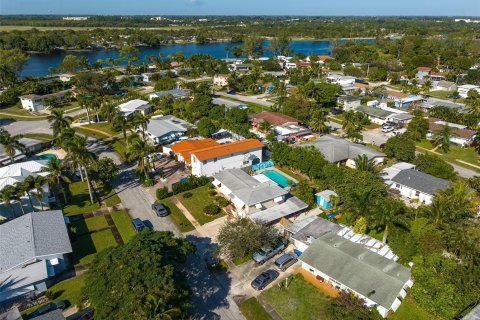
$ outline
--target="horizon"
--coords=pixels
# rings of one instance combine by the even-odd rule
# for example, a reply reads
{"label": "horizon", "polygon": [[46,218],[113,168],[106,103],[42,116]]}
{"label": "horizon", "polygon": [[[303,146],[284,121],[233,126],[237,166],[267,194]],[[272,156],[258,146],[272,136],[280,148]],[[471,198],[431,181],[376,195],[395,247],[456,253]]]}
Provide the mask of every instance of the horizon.
{"label": "horizon", "polygon": [[326,6],[322,3],[310,0],[298,0],[294,3],[286,0],[266,0],[259,2],[252,0],[246,0],[241,4],[219,0],[183,0],[172,3],[169,1],[139,0],[134,3],[128,0],[107,1],[87,0],[78,3],[71,0],[0,0],[0,15],[4,16],[23,15],[80,15],[103,16],[254,16],[325,17],[462,17],[480,17],[480,2],[476,0],[460,0],[453,3],[448,0],[429,1],[405,0],[401,3],[389,0],[370,0],[366,3],[353,0],[346,0]]}

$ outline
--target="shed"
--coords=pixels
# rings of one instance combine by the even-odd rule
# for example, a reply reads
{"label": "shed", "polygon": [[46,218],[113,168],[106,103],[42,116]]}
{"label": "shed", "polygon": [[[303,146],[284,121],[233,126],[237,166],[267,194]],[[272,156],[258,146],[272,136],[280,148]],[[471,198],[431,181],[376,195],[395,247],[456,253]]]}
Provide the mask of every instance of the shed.
{"label": "shed", "polygon": [[325,209],[327,209],[330,207],[331,203],[331,197],[333,196],[337,197],[338,196],[334,191],[330,190],[326,190],[316,193],[316,203],[321,207]]}

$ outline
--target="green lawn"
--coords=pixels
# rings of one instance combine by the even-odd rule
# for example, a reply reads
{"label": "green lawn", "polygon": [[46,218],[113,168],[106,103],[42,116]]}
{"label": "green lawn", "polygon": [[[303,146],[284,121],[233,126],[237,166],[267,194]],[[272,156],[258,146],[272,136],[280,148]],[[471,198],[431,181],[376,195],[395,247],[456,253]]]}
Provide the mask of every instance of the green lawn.
{"label": "green lawn", "polygon": [[261,294],[265,299],[280,315],[285,320],[301,320],[320,319],[325,305],[331,298],[314,286],[303,279],[303,275],[298,274],[288,278],[290,282],[287,288],[274,286]]}
{"label": "green lawn", "polygon": [[240,265],[249,261],[252,260],[252,254],[248,254],[242,258],[233,258],[232,261],[236,266]]}
{"label": "green lawn", "polygon": [[131,218],[128,213],[124,210],[119,210],[121,211],[116,211],[111,214],[113,220],[122,238],[125,243],[132,239],[136,234],[132,226],[131,222]]}
{"label": "green lawn", "polygon": [[[441,155],[435,154],[443,159],[448,162],[452,162],[456,164],[464,166],[471,169],[475,169],[474,167],[463,164],[457,161],[458,159],[477,166],[480,166],[479,156],[472,147],[463,148],[455,145],[451,145],[449,153],[444,153],[440,148],[435,151]],[[435,148],[429,140],[423,140],[415,144],[419,147],[431,150]],[[416,149],[421,152],[427,152],[419,148]]]}
{"label": "green lawn", "polygon": [[[48,291],[53,293],[53,301],[66,300],[68,305],[80,305],[82,298],[82,290],[85,284],[85,275],[81,275],[73,278],[68,279],[58,283],[49,288]],[[42,305],[39,305],[26,310],[22,311],[22,315],[27,319],[31,313],[40,307]]]}
{"label": "green lawn", "polygon": [[110,137],[111,136],[107,135],[80,127],[74,127],[74,129],[77,133],[93,137],[97,139],[102,139]]}
{"label": "green lawn", "polygon": [[414,300],[411,296],[407,296],[402,303],[395,313],[387,319],[396,320],[440,320],[440,318],[431,314],[420,307]]}
{"label": "green lawn", "polygon": [[109,230],[101,231],[79,237],[77,239],[72,245],[73,249],[73,261],[74,265],[83,265],[91,263],[97,253],[109,247],[116,246],[116,242],[111,231]]}
{"label": "green lawn", "polygon": [[172,201],[172,200],[167,198],[160,201],[167,209],[170,214],[169,216],[174,224],[176,225],[179,230],[183,233],[191,231],[195,229],[193,225],[191,223],[184,215],[181,211]]}
{"label": "green lawn", "polygon": [[45,141],[49,141],[53,140],[53,136],[49,134],[39,133],[26,133],[28,134],[23,134],[24,137],[34,139]]}
{"label": "green lawn", "polygon": [[[68,202],[64,208],[64,215],[71,215],[89,212],[99,209],[99,205],[96,201],[93,205],[90,200],[88,189],[86,182],[78,181],[79,182],[70,183],[66,189],[67,197]],[[98,185],[101,196],[106,205],[110,207],[117,204],[121,202],[114,189],[107,187],[103,187],[102,185]],[[60,196],[61,200],[63,198]]]}
{"label": "green lawn", "polygon": [[20,106],[16,105],[5,108],[0,108],[0,119],[12,119],[20,121],[36,121],[40,118],[46,119],[46,116],[35,115],[24,109]]}
{"label": "green lawn", "polygon": [[222,210],[217,216],[208,216],[203,213],[203,208],[208,205],[214,203],[213,198],[208,195],[208,186],[204,186],[193,190],[187,191],[193,195],[189,198],[184,198],[183,195],[185,192],[177,195],[177,198],[189,211],[201,225],[205,224],[223,216],[227,214]]}
{"label": "green lawn", "polygon": [[73,222],[71,225],[71,229],[75,234],[80,235],[99,230],[108,228],[109,227],[105,218],[103,215],[99,215],[101,216],[98,216]]}
{"label": "green lawn", "polygon": [[122,132],[114,130],[112,126],[108,122],[104,122],[102,123],[93,123],[85,125],[82,126],[82,127],[95,129],[98,130],[105,132],[113,136],[120,134]]}
{"label": "green lawn", "polygon": [[[453,102],[453,99],[447,97],[447,95],[451,95],[455,92],[453,91],[443,91],[439,90],[441,91],[430,91],[428,94],[428,95],[436,98],[452,100]],[[459,100],[458,98],[457,100]]]}
{"label": "green lawn", "polygon": [[246,300],[239,305],[240,310],[247,320],[268,320],[272,319],[271,317],[260,304],[256,298],[254,297],[253,297]]}
{"label": "green lawn", "polygon": [[122,139],[115,139],[107,141],[106,143],[112,148],[120,155],[123,160],[124,160],[128,157],[126,155],[128,150],[123,141],[123,137]]}

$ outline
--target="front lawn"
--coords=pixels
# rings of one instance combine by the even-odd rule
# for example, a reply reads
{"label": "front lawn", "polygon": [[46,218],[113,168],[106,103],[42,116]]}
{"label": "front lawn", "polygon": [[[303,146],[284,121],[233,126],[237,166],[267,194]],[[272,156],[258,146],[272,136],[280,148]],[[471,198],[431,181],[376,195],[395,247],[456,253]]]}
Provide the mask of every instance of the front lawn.
{"label": "front lawn", "polygon": [[73,222],[71,225],[71,231],[77,235],[81,235],[99,230],[103,229],[107,229],[109,227],[105,218],[103,215],[99,215],[101,216],[98,216]]}
{"label": "front lawn", "polygon": [[[433,153],[448,162],[452,162],[462,166],[466,166],[467,168],[474,169],[473,167],[469,166],[458,161],[459,160],[478,166],[480,166],[479,156],[476,152],[473,147],[468,147],[464,148],[451,144],[450,146],[450,150],[448,153],[444,153],[439,147],[435,152],[440,153],[438,154]],[[424,153],[429,151],[422,150],[422,148],[430,150],[434,149],[434,147],[430,141],[426,139],[416,143],[417,151]]]}
{"label": "front lawn", "polygon": [[260,304],[256,298],[254,297],[253,297],[246,300],[239,305],[240,310],[247,320],[268,320],[272,319],[271,317]]}
{"label": "front lawn", "polygon": [[[213,198],[208,194],[209,190],[208,185],[185,192],[181,193],[177,195],[177,199],[185,206],[198,222],[202,225],[212,221],[216,219],[226,215],[223,210],[218,214],[214,216],[209,216],[203,213],[204,207],[211,204],[214,204]],[[190,193],[193,195],[187,199],[182,196],[186,193]]]}
{"label": "front lawn", "polygon": [[116,246],[116,242],[111,231],[112,230],[105,230],[101,231],[79,237],[77,239],[72,245],[73,249],[73,261],[74,265],[83,265],[91,263],[97,253],[109,247]]}
{"label": "front lawn", "polygon": [[323,310],[325,305],[331,298],[313,285],[304,280],[303,275],[297,274],[288,278],[290,282],[287,288],[275,286],[262,293],[263,298],[278,312],[283,319],[288,320],[299,320],[322,319]]}
{"label": "front lawn", "polygon": [[94,123],[83,125],[81,126],[84,128],[90,128],[104,132],[112,136],[114,136],[120,134],[121,132],[114,129],[110,123],[106,122],[101,122],[103,123]]}
{"label": "front lawn", "polygon": [[119,154],[122,159],[122,160],[126,160],[128,151],[123,140],[123,137],[121,141],[120,138],[115,138],[113,139],[106,142],[106,143]]}
{"label": "front lawn", "polygon": [[51,134],[39,133],[26,133],[28,134],[23,134],[24,137],[27,138],[35,139],[47,142],[53,140],[53,136]]}
{"label": "front lawn", "polygon": [[194,227],[177,206],[173,203],[171,199],[164,199],[160,201],[166,208],[172,221],[182,233],[188,232],[191,231],[195,229]]}
{"label": "front lawn", "polygon": [[131,222],[131,218],[128,213],[124,210],[119,210],[121,211],[116,211],[111,214],[113,220],[124,242],[125,243],[126,243],[133,238],[136,234],[134,230]]}
{"label": "front lawn", "polygon": [[87,129],[89,128],[79,127],[74,127],[74,129],[77,133],[95,138],[100,140],[106,138],[110,137],[110,136],[103,133],[92,130]]}
{"label": "front lawn", "polygon": [[[66,189],[67,197],[67,203],[64,208],[64,214],[68,216],[78,214],[89,212],[99,209],[99,205],[98,202],[91,203],[87,185],[86,181],[77,181],[79,182],[70,183]],[[101,195],[102,199],[108,207],[115,205],[121,202],[114,189],[107,186],[103,186],[99,184],[98,188]],[[63,198],[60,194],[60,199],[64,200]]]}

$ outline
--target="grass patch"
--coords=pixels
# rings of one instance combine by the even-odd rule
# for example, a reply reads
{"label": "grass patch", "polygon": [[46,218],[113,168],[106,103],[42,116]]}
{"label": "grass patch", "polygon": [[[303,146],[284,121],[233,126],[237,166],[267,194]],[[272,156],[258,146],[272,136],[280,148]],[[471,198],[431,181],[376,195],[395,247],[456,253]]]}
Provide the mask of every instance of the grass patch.
{"label": "grass patch", "polygon": [[126,160],[128,150],[123,140],[118,139],[114,139],[112,140],[106,141],[107,145],[108,145],[118,153],[122,159],[122,160]]}
{"label": "grass patch", "polygon": [[[452,94],[456,91],[447,91],[437,90],[435,91],[430,91],[428,94],[429,96],[442,99],[453,100],[453,99],[446,96],[450,95],[454,95]],[[459,100],[458,98],[457,100]]]}
{"label": "grass patch", "polygon": [[80,134],[92,137],[98,139],[104,139],[109,137],[111,136],[98,132],[94,131],[84,127],[74,127],[75,132],[79,133]]}
{"label": "grass patch", "polygon": [[327,119],[332,122],[334,122],[338,124],[342,124],[343,122],[343,118],[341,119],[342,114],[334,116],[327,116]]}
{"label": "grass patch", "polygon": [[102,131],[110,135],[110,136],[114,136],[122,132],[118,131],[116,131],[111,125],[111,124],[107,122],[102,122],[104,123],[93,123],[85,125],[82,125],[83,128],[89,128]]}
{"label": "grass patch", "polygon": [[252,254],[248,254],[241,258],[233,258],[232,261],[237,266],[247,262],[251,260],[252,260]]}
{"label": "grass patch", "polygon": [[394,320],[438,320],[442,319],[431,314],[420,307],[409,294],[402,302],[402,303],[395,313],[393,313],[391,317],[390,315],[389,319]]}
{"label": "grass patch", "polygon": [[177,206],[173,203],[171,199],[164,199],[160,201],[166,208],[170,215],[169,216],[178,229],[183,233],[191,231],[195,229],[194,227]]}
{"label": "grass patch", "polygon": [[41,133],[28,133],[22,135],[27,138],[35,139],[48,142],[53,140],[53,135]]}
{"label": "grass patch", "polygon": [[285,167],[274,167],[287,175],[291,176],[293,178],[298,182],[305,179],[309,180],[308,177],[302,175],[297,173],[295,173],[289,169]]}
{"label": "grass patch", "polygon": [[124,242],[125,243],[126,243],[132,239],[136,234],[132,226],[131,222],[131,218],[128,213],[124,210],[119,210],[121,211],[116,211],[111,214],[113,220]]}
{"label": "grass patch", "polygon": [[[91,203],[87,185],[86,181],[77,181],[79,182],[70,183],[66,189],[68,203],[64,207],[64,215],[71,215],[89,212],[96,210],[100,208],[98,202]],[[116,194],[115,190],[109,186],[103,186],[99,184],[98,189],[105,204],[110,207],[115,205],[121,202],[120,198]],[[62,199],[62,196],[59,198]]]}
{"label": "grass patch", "polygon": [[246,300],[239,305],[240,310],[247,320],[268,320],[272,319],[271,317],[260,304],[256,298],[254,297],[253,297]]}
{"label": "grass patch", "polygon": [[99,186],[103,202],[104,202],[107,207],[112,207],[122,202],[116,193],[116,191],[111,186],[107,185],[100,185],[99,183]]}
{"label": "grass patch", "polygon": [[108,228],[108,224],[103,215],[99,216],[98,216],[73,222],[71,225],[71,229],[75,234],[80,235],[99,230],[103,229]]}
{"label": "grass patch", "polygon": [[331,298],[313,285],[304,280],[303,276],[299,274],[290,277],[290,283],[287,288],[275,286],[262,293],[262,295],[266,300],[280,315],[284,320],[308,320],[312,319],[312,315],[317,315],[320,319],[325,305]]}
{"label": "grass patch", "polygon": [[[473,147],[468,147],[464,148],[454,145],[450,145],[450,150],[448,153],[444,153],[439,147],[435,152],[434,155],[438,156],[448,162],[451,162],[464,167],[475,170],[475,168],[473,167],[458,161],[459,160],[472,164],[476,166],[480,166],[479,156],[475,151]],[[418,151],[425,153],[426,152],[424,149],[430,150],[435,149],[431,141],[427,140],[423,140],[416,143]]]}
{"label": "grass patch", "polygon": [[19,121],[37,121],[40,119],[46,119],[46,115],[35,114],[31,113],[25,109],[17,105],[16,105],[4,108],[0,108],[0,119],[11,119]]}
{"label": "grass patch", "polygon": [[193,189],[194,190],[186,191],[193,195],[189,198],[184,198],[183,196],[186,192],[182,193],[177,195],[177,198],[189,211],[201,225],[205,224],[226,215],[226,213],[222,210],[218,215],[214,216],[209,216],[204,214],[203,211],[204,207],[211,204],[215,204],[212,198],[208,193],[208,185]]}
{"label": "grass patch", "polygon": [[79,237],[77,239],[72,245],[73,249],[73,261],[74,265],[83,265],[91,263],[97,253],[107,248],[111,247],[116,246],[116,242],[112,233],[110,230],[101,231]]}

